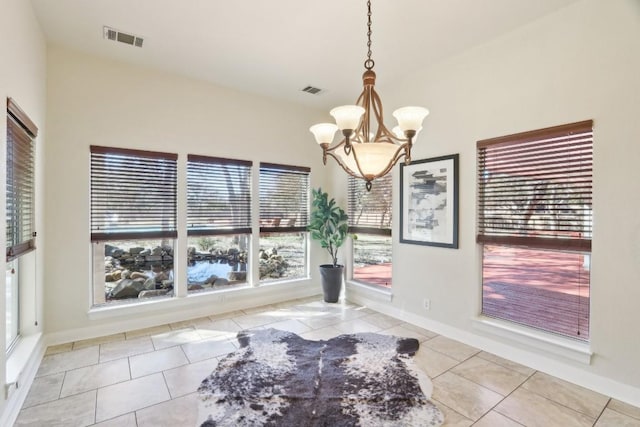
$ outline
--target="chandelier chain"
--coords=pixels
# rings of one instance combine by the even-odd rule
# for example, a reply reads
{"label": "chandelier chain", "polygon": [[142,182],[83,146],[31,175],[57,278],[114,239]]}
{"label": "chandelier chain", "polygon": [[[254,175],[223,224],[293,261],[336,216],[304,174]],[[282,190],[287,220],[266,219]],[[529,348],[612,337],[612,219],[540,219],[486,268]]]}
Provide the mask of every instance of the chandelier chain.
{"label": "chandelier chain", "polygon": [[368,9],[367,16],[368,19],[367,24],[367,40],[368,38],[367,45],[368,50],[367,53],[367,59],[364,65],[367,70],[371,70],[374,66],[374,62],[371,58],[372,54],[371,45],[372,45],[371,38],[372,33],[371,28],[372,21],[371,18],[372,14],[371,9],[371,1],[369,0],[367,2],[367,11]]}

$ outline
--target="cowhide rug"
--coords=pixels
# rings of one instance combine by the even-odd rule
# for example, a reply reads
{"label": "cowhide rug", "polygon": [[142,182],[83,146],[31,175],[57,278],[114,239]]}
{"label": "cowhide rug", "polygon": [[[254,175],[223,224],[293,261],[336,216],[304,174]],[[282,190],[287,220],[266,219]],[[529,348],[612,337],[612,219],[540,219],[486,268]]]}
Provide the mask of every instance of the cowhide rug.
{"label": "cowhide rug", "polygon": [[429,400],[432,390],[432,384],[428,377],[414,366],[411,356],[418,350],[419,342],[415,339],[368,333],[342,335],[329,340],[315,341],[306,340],[293,333],[272,329],[238,332],[240,348],[222,359],[213,373],[202,382],[198,390],[200,401],[199,423],[202,427],[219,426],[418,426],[440,426],[443,421],[443,413]]}

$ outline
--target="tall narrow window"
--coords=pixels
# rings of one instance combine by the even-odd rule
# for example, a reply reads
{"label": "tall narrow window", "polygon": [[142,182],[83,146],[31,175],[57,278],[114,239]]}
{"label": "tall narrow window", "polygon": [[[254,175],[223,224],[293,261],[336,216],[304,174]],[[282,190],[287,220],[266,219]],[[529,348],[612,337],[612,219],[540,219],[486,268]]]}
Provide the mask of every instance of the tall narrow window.
{"label": "tall narrow window", "polygon": [[176,225],[176,167],[177,155],[173,154],[95,146],[91,146],[91,239],[94,244],[94,304],[161,296],[173,295],[173,253],[174,241],[177,236]]}
{"label": "tall narrow window", "polygon": [[10,350],[20,334],[19,313],[20,302],[19,297],[20,280],[19,267],[23,256],[35,249],[35,190],[34,186],[35,166],[35,153],[34,140],[37,136],[38,130],[36,126],[11,98],[7,98],[6,184],[6,259],[7,263],[6,280],[6,351]]}
{"label": "tall narrow window", "polygon": [[592,220],[592,173],[593,143],[592,120],[477,142],[478,166],[478,205],[477,242],[483,245],[483,314],[583,340],[589,340],[590,261]]}
{"label": "tall narrow window", "polygon": [[353,280],[363,283],[390,288],[392,283],[392,252],[391,231],[392,209],[392,176],[389,174],[376,180],[370,192],[366,190],[364,181],[350,176],[348,183],[348,205],[349,231],[357,236],[353,241]]}
{"label": "tall narrow window", "polygon": [[265,163],[260,163],[260,281],[288,280],[308,277],[307,246],[307,234],[306,229],[309,219],[309,168]]}
{"label": "tall narrow window", "polygon": [[247,282],[247,268],[251,229],[251,172],[252,162],[193,155],[189,155],[187,166],[187,216],[188,252],[188,292],[221,289]]}

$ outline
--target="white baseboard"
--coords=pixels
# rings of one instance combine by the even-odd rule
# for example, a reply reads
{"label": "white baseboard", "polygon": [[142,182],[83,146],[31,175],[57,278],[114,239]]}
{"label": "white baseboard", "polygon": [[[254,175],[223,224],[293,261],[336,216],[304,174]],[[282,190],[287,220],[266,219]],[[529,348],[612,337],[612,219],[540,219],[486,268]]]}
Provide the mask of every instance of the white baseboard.
{"label": "white baseboard", "polygon": [[178,322],[195,318],[219,314],[276,303],[289,300],[314,296],[320,293],[319,287],[297,282],[281,282],[253,288],[239,288],[221,292],[199,293],[180,298],[170,298],[151,301],[140,304],[123,305],[91,310],[88,315],[91,320],[100,320],[109,319],[108,323],[103,321],[90,326],[48,333],[46,337],[46,345],[53,345],[125,332],[135,329],[140,329]]}
{"label": "white baseboard", "polygon": [[432,331],[436,333],[497,355],[575,384],[619,400],[634,406],[640,407],[640,388],[629,385],[588,371],[585,364],[577,365],[568,361],[557,360],[535,352],[535,349],[528,350],[504,343],[486,336],[476,334],[396,308],[381,300],[375,295],[369,298],[363,292],[351,292],[346,294],[349,301],[368,307],[379,312]]}

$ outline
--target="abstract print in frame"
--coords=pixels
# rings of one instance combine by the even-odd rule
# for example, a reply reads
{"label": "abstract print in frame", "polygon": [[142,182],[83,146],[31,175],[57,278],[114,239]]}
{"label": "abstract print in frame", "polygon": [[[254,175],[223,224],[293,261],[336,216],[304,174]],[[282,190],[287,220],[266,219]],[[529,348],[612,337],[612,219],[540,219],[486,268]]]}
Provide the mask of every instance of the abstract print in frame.
{"label": "abstract print in frame", "polygon": [[458,248],[458,168],[459,154],[445,156],[413,161],[409,164],[401,163],[400,188],[400,242],[423,245],[451,248]]}

